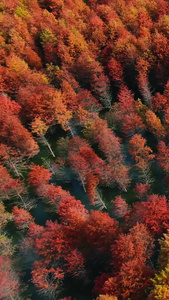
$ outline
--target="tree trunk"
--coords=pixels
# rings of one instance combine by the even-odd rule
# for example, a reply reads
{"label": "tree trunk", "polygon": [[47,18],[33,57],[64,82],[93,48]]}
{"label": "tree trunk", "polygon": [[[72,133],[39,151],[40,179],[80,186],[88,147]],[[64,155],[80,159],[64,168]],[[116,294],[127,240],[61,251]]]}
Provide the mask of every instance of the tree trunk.
{"label": "tree trunk", "polygon": [[24,176],[20,173],[19,172],[17,169],[16,165],[10,160],[10,164],[11,164],[17,177],[23,176],[22,177]]}
{"label": "tree trunk", "polygon": [[96,197],[97,197],[95,201],[95,204],[100,205],[101,209],[103,209],[103,208],[107,210],[107,208],[99,193],[97,189],[96,190]]}
{"label": "tree trunk", "polygon": [[45,137],[43,135],[42,139],[43,143],[47,146],[51,154],[54,158],[56,157],[50,145]]}

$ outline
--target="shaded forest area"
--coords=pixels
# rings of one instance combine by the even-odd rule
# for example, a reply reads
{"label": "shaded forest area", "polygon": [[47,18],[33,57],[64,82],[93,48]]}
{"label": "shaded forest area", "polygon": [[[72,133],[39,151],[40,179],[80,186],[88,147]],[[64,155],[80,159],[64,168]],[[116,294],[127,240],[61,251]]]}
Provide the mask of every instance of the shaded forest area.
{"label": "shaded forest area", "polygon": [[54,299],[63,300],[165,300],[169,299],[169,114],[169,1],[158,0],[1,0],[0,5],[0,200],[0,300],[50,300]]}

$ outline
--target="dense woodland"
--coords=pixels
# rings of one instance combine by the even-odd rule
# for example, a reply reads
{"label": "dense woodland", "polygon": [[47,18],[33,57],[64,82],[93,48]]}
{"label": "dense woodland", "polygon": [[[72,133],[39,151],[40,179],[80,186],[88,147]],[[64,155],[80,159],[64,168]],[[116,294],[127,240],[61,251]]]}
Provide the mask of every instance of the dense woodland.
{"label": "dense woodland", "polygon": [[169,102],[169,0],[160,0],[1,0],[0,5],[0,200],[0,300],[48,300],[165,300],[169,299]]}

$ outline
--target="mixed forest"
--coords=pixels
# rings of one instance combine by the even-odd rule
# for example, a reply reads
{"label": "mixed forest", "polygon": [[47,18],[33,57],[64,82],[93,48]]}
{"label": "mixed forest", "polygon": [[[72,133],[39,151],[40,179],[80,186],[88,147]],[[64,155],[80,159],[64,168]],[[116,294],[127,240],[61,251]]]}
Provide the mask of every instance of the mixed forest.
{"label": "mixed forest", "polygon": [[0,299],[5,300],[155,300],[169,300],[169,90],[169,0],[1,0],[0,5],[0,254]]}

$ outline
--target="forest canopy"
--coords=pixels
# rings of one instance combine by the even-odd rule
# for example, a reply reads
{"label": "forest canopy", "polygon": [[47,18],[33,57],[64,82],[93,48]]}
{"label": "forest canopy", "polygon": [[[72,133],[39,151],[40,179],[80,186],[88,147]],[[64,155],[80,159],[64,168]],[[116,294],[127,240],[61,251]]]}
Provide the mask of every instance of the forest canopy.
{"label": "forest canopy", "polygon": [[163,0],[1,0],[0,7],[0,256],[0,299],[5,300],[129,300],[169,300],[169,120],[169,1]]}

